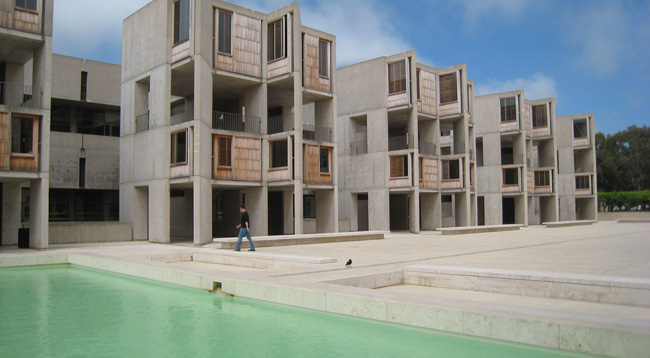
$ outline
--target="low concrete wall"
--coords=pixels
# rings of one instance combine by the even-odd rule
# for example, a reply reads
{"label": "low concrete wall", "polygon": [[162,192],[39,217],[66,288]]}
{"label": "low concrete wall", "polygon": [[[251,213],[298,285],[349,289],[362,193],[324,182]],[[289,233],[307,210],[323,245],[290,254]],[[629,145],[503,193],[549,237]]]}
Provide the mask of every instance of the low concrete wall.
{"label": "low concrete wall", "polygon": [[83,243],[111,242],[132,241],[132,228],[130,223],[118,222],[67,222],[55,223],[53,222],[49,224],[49,244],[56,244]]}
{"label": "low concrete wall", "polygon": [[598,221],[615,221],[623,219],[633,219],[650,220],[650,211],[646,211],[642,212],[598,212]]}

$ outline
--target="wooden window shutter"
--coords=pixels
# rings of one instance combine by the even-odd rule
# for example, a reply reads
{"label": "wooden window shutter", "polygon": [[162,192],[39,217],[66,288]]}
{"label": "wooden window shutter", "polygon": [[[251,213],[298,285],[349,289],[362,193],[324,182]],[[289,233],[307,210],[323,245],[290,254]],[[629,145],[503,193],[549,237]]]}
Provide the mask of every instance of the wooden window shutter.
{"label": "wooden window shutter", "polygon": [[440,103],[448,103],[457,101],[457,78],[456,73],[453,73],[441,76],[440,75],[441,97]]}
{"label": "wooden window shutter", "polygon": [[219,137],[218,166],[231,166],[231,147],[232,139],[229,137]]}

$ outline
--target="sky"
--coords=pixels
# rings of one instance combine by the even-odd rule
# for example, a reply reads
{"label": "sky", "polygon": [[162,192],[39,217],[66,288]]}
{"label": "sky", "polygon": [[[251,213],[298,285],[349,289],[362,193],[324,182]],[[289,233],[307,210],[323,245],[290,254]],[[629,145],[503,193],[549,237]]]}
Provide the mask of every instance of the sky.
{"label": "sky", "polygon": [[[528,100],[556,97],[556,116],[595,113],[596,130],[611,135],[632,125],[650,126],[650,0],[409,0],[400,2],[384,0],[293,0],[299,3],[303,25],[337,35],[337,63],[338,67],[409,50],[416,50],[418,62],[435,67],[444,67],[462,63],[467,63],[468,78],[474,81],[476,95],[523,89]],[[54,12],[53,53],[61,54],[117,64],[121,64],[121,40],[122,20],[146,4],[150,0],[56,0]],[[267,13],[287,5],[291,0],[233,0],[235,4]]]}

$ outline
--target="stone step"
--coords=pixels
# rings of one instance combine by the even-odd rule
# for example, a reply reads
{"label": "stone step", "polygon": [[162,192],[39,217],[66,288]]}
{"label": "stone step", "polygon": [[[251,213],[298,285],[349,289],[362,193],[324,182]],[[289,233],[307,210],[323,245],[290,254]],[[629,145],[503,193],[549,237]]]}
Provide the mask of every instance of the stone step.
{"label": "stone step", "polygon": [[[281,235],[279,236],[253,236],[254,245],[257,247],[264,247],[283,246],[328,243],[370,240],[384,239],[384,232],[378,231],[368,231],[366,232],[327,233],[319,234]],[[217,238],[213,239],[213,243],[220,243],[222,249],[232,249],[236,248],[237,238]],[[247,249],[250,247],[247,239],[243,238],[241,247]]]}
{"label": "stone step", "polygon": [[436,230],[439,231],[444,235],[470,234],[490,232],[509,231],[519,230],[524,225],[518,224],[509,224],[505,225],[497,225],[475,226],[456,227],[440,228]]}

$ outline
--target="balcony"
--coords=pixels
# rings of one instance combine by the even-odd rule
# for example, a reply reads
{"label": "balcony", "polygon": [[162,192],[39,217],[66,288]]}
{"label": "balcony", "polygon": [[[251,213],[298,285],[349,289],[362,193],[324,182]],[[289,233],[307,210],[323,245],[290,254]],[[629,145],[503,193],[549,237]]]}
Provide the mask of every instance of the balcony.
{"label": "balcony", "polygon": [[332,128],[328,127],[320,126],[309,124],[303,124],[303,140],[312,140],[326,142],[332,142],[332,138],[333,134]]}
{"label": "balcony", "polygon": [[427,142],[422,142],[422,141],[418,143],[419,147],[418,148],[419,154],[424,155],[435,156],[436,154],[436,144]]}
{"label": "balcony", "polygon": [[255,134],[261,134],[261,118],[253,116],[213,111],[213,129],[232,131]]}
{"label": "balcony", "polygon": [[591,175],[575,175],[575,196],[588,196],[593,195],[592,186],[592,179]]}
{"label": "balcony", "polygon": [[190,109],[188,104],[184,103],[173,105],[171,108],[170,124],[175,125],[179,124],[193,120],[192,116],[189,113],[188,109]]}
{"label": "balcony", "polygon": [[388,137],[389,151],[395,151],[408,149],[412,149],[414,146],[414,135],[406,135],[402,136]]}
{"label": "balcony", "polygon": [[268,118],[268,134],[282,133],[283,132],[292,131],[294,128],[294,116],[293,112],[288,114],[271,117]]}
{"label": "balcony", "polygon": [[359,141],[350,143],[350,148],[352,156],[353,155],[364,154],[368,152],[367,145],[367,140],[365,141]]}
{"label": "balcony", "polygon": [[34,2],[34,8],[23,8],[10,5],[15,1],[0,1],[0,27],[8,28],[31,33],[40,34],[41,32],[41,22],[40,15],[37,11],[36,2]]}
{"label": "balcony", "polygon": [[529,171],[529,186],[532,185],[532,190],[534,194],[549,194],[553,193],[553,170],[549,169],[545,170],[539,170]]}
{"label": "balcony", "polygon": [[42,108],[42,91],[40,87],[23,85],[3,82],[0,82],[0,105],[31,108]]}
{"label": "balcony", "polygon": [[136,133],[144,132],[145,131],[149,130],[149,114],[147,111],[147,113],[139,115],[136,118]]}
{"label": "balcony", "polygon": [[508,167],[502,167],[502,193],[518,193],[522,192],[522,185],[521,187],[522,179],[522,171],[523,167],[513,166]]}

